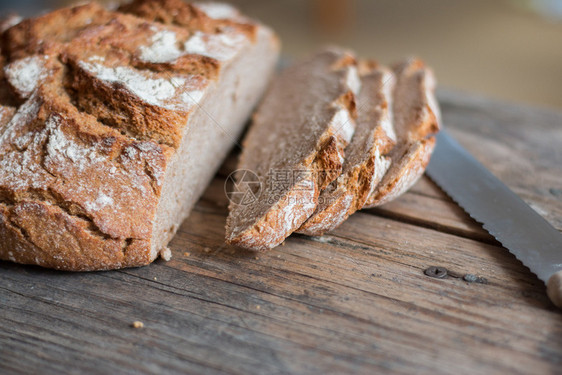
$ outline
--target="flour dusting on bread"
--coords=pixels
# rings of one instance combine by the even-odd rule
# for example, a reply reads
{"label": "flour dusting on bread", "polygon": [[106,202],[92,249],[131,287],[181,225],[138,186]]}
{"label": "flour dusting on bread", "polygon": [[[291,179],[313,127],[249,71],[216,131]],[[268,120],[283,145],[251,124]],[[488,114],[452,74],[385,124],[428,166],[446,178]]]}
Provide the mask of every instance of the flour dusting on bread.
{"label": "flour dusting on bread", "polygon": [[61,162],[60,158],[68,158],[76,167],[79,171],[83,171],[88,166],[102,162],[106,159],[99,156],[95,148],[77,144],[77,143],[67,138],[67,137],[61,129],[58,115],[54,115],[49,117],[46,123],[46,131],[49,135],[47,145],[47,150],[48,156]]}
{"label": "flour dusting on bread", "polygon": [[141,72],[127,66],[108,67],[102,64],[94,62],[80,62],[79,66],[99,79],[111,83],[120,83],[132,93],[147,103],[171,110],[181,110],[186,111],[190,110],[192,106],[198,103],[202,95],[201,87],[206,85],[205,79],[199,76],[173,76],[167,79],[155,77],[154,73],[148,72]]}
{"label": "flour dusting on bread", "polygon": [[151,30],[155,32],[154,33],[151,39],[151,44],[140,46],[140,56],[142,60],[153,63],[158,63],[173,62],[182,55],[182,51],[178,47],[177,35],[174,31],[166,30],[160,30],[154,26]]}
{"label": "flour dusting on bread", "polygon": [[202,11],[209,17],[213,19],[235,19],[241,16],[238,10],[230,4],[217,2],[197,2],[193,4]]}
{"label": "flour dusting on bread", "polygon": [[5,67],[6,80],[11,84],[21,97],[26,98],[30,96],[40,82],[47,77],[48,72],[45,66],[45,63],[49,56],[35,55],[14,61]]}
{"label": "flour dusting on bread", "polygon": [[196,54],[213,58],[220,61],[230,60],[236,53],[248,40],[244,34],[236,32],[232,29],[226,29],[225,32],[214,34],[206,33],[199,31],[195,32],[184,44],[185,53]]}

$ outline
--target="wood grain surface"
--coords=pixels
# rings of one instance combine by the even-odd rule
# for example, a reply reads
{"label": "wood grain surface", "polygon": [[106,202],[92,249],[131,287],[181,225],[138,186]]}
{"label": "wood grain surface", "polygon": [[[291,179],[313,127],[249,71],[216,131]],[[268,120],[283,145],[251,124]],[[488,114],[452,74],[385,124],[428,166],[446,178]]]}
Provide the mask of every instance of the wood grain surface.
{"label": "wood grain surface", "polygon": [[[394,202],[379,208],[358,212],[337,230],[318,238],[294,235],[277,249],[260,254],[228,247],[223,240],[227,201],[223,190],[224,178],[235,162],[228,160],[171,243],[173,258],[170,262],[159,261],[145,268],[93,273],[67,273],[0,262],[0,373],[93,374],[185,373],[206,374],[368,374],[380,373],[431,374],[562,374],[562,313],[546,298],[544,285],[438,189],[430,180],[424,177],[412,190]],[[452,91],[439,92],[446,127],[468,150],[558,229],[562,230],[562,113],[493,101]],[[441,280],[424,275],[424,270],[431,266],[445,267],[450,274]],[[474,275],[478,282],[466,282],[464,275]],[[143,322],[144,328],[132,328],[135,321]]]}

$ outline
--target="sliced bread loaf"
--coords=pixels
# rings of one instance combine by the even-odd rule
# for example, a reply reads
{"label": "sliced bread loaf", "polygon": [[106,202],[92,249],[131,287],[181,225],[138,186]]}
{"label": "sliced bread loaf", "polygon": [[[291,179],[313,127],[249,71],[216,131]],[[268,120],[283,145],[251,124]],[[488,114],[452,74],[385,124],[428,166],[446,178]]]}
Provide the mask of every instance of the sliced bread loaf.
{"label": "sliced bread loaf", "polygon": [[284,70],[274,81],[258,110],[243,144],[244,149],[240,158],[238,169],[251,171],[257,175],[261,182],[261,189],[257,201],[240,204],[231,201],[226,228],[226,241],[231,244],[257,250],[264,250],[277,246],[294,231],[300,227],[315,210],[320,192],[341,174],[345,148],[352,138],[355,126],[355,94],[361,89],[354,56],[347,51],[330,48]]}
{"label": "sliced bread loaf", "polygon": [[[325,137],[311,131],[308,126],[286,127],[287,123],[299,124],[303,122],[287,108],[305,108],[305,112],[312,113],[311,108],[325,108],[325,104],[332,96],[315,95],[320,84],[319,77],[304,70],[309,80],[303,79],[304,87],[299,87],[297,91],[289,91],[299,86],[290,81],[307,64],[299,64],[287,71],[290,75],[280,76],[270,91],[245,142],[246,147],[239,167],[257,171],[260,177],[264,176],[265,192],[255,204],[239,206],[232,203],[227,228],[227,242],[258,250],[276,246],[294,230],[306,235],[320,235],[339,226],[354,212],[361,208],[379,205],[396,198],[410,188],[423,173],[429,161],[435,142],[434,134],[439,131],[439,110],[434,95],[435,82],[431,71],[418,59],[411,59],[394,66],[392,71],[373,62],[359,63],[361,89],[357,97],[357,128],[346,151],[340,177],[320,180],[312,178],[293,181],[275,196],[275,171],[294,172],[320,170],[318,166],[310,163],[323,149],[307,139],[316,139]],[[303,189],[298,183],[314,188]],[[260,122],[265,112],[267,121]],[[347,142],[340,142],[339,150]],[[316,56],[312,61],[322,61]],[[322,71],[316,66],[315,72]]]}
{"label": "sliced bread loaf", "polygon": [[0,93],[7,89],[16,103],[0,102],[0,259],[67,270],[97,270],[146,265],[160,255],[168,258],[167,244],[202,192],[242,130],[253,108],[262,95],[276,64],[279,48],[278,41],[270,29],[245,19],[234,12],[219,12],[211,5],[202,8],[176,0],[137,0],[118,11],[109,11],[94,3],[63,9],[21,22],[1,33],[5,78]]}
{"label": "sliced bread loaf", "polygon": [[318,206],[313,214],[299,229],[299,233],[310,235],[320,235],[339,226],[353,213],[363,207],[367,199],[381,180],[390,165],[390,159],[385,156],[396,144],[396,138],[392,122],[392,113],[391,109],[392,95],[395,83],[393,73],[384,67],[372,62],[360,64],[361,89],[357,101],[357,110],[358,116],[356,130],[351,142],[345,151],[345,160],[342,174],[324,190],[320,193]]}

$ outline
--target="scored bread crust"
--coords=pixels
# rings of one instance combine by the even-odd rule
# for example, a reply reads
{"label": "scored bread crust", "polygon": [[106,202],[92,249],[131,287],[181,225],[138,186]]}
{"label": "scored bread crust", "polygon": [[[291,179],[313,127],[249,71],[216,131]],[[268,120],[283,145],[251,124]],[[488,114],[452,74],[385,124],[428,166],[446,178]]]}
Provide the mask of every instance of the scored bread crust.
{"label": "scored bread crust", "polygon": [[364,208],[375,207],[389,202],[406,192],[423,174],[428,164],[435,145],[435,134],[440,130],[440,112],[434,95],[435,87],[435,80],[432,72],[421,60],[414,58],[398,64],[393,67],[397,80],[394,92],[393,110],[395,127],[397,138],[397,145],[390,153],[391,165],[382,180],[364,204]]}
{"label": "scored bread crust", "polygon": [[[66,270],[98,270],[147,265],[160,254],[166,255],[166,245],[205,187],[243,127],[245,121],[264,89],[275,64],[279,47],[277,39],[269,29],[239,16],[211,17],[198,7],[179,0],[139,0],[117,12],[109,11],[94,3],[63,9],[35,18],[22,21],[1,33],[0,119],[0,259]],[[159,19],[144,17],[143,8],[160,8]],[[249,70],[255,73],[255,79],[244,80]],[[261,65],[252,65],[256,58],[262,58]],[[213,4],[207,6],[208,12],[213,13]]]}
{"label": "scored bread crust", "polygon": [[[324,189],[341,174],[344,157],[344,149],[350,141],[355,128],[355,94],[361,89],[355,58],[348,51],[332,48],[318,53],[310,58],[283,71],[274,81],[257,112],[252,125],[243,143],[244,149],[237,169],[253,171],[260,179],[263,191],[255,202],[243,205],[231,201],[226,228],[226,241],[230,244],[255,250],[267,250],[280,244],[314,212],[320,191]],[[290,173],[293,178],[286,185],[278,186],[277,173]]]}
{"label": "scored bread crust", "polygon": [[364,203],[385,174],[390,164],[390,159],[384,156],[392,149],[396,142],[392,121],[392,94],[395,82],[393,73],[384,67],[372,62],[360,62],[361,90],[357,98],[357,108],[358,116],[356,130],[351,142],[345,150],[346,156],[342,174],[327,188],[321,192],[316,210],[296,232],[308,235],[321,235],[339,226],[352,214],[363,207]]}

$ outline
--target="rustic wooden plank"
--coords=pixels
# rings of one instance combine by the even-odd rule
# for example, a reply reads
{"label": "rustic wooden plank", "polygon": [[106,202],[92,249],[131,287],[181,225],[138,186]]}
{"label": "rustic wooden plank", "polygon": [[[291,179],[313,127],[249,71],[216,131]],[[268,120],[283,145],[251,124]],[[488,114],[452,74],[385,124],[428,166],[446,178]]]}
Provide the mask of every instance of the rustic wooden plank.
{"label": "rustic wooden plank", "polygon": [[[393,222],[397,225],[405,225],[403,223],[371,215],[365,212],[361,212],[356,215],[360,221],[350,221],[326,236],[318,238],[310,238],[313,241],[322,242],[326,238],[336,235],[352,241],[364,242],[367,244],[380,244],[380,247],[392,252],[390,256],[393,258],[397,257],[401,254],[408,254],[410,242],[397,233],[387,234],[387,228],[392,228]],[[213,215],[219,221],[204,232],[213,232],[219,242],[212,245],[218,248],[222,242],[221,234],[223,234],[226,201],[223,197],[222,185],[220,180],[216,180],[209,188],[201,201],[197,204],[196,212],[192,215],[205,214]],[[420,241],[425,241],[424,237],[435,231],[425,231],[425,228],[417,226],[408,226],[408,231],[422,231],[424,235],[420,235]],[[491,246],[495,249],[500,249],[499,253],[510,259],[519,267],[520,263],[508,252],[502,248],[497,246]],[[455,236],[451,236],[452,239],[458,240],[460,244],[455,248],[459,251],[462,247],[465,239]],[[498,268],[504,268],[508,264],[506,259],[502,258]],[[362,226],[359,224],[366,220],[370,220],[369,224]],[[464,257],[469,256],[465,254],[455,254],[455,256]],[[180,240],[184,236],[183,232],[176,240]],[[528,274],[532,276],[524,267],[525,276]],[[382,221],[386,224],[382,227],[379,226]],[[365,228],[363,233],[357,230]],[[304,236],[298,236],[298,238],[309,238]],[[432,257],[433,255],[433,250],[429,250]],[[541,287],[542,283],[535,279]],[[193,230],[195,233],[202,228]],[[199,224],[207,227],[206,223]],[[483,243],[482,246],[489,246]],[[281,247],[282,252],[285,247]],[[380,231],[375,230],[379,227]]]}
{"label": "rustic wooden plank", "polygon": [[[498,374],[557,373],[562,362],[562,321],[559,313],[545,296],[544,285],[504,249],[493,242],[429,180],[423,178],[409,193],[387,206],[354,214],[342,227],[320,238],[293,235],[285,244],[267,253],[258,254],[225,246],[223,241],[226,210],[223,177],[216,178],[172,242],[173,259],[169,262],[159,261],[145,268],[83,274],[58,272],[0,262],[0,373],[207,373],[211,374],[364,373],[475,373]],[[542,110],[522,109],[469,97],[463,106],[464,96],[448,92],[442,100],[445,120],[456,137],[497,175],[532,204],[546,210],[544,215],[557,226],[562,219],[559,200],[549,191],[560,183],[560,153],[553,149],[560,140],[561,115]],[[422,272],[429,266],[444,266],[454,275],[443,279],[430,278]],[[487,284],[466,282],[461,277],[467,273],[486,278]],[[526,120],[541,128],[541,132],[525,129]],[[130,324],[136,320],[144,322],[145,328],[133,329]],[[548,138],[543,149],[537,148],[540,136]],[[483,140],[478,134],[492,134],[497,139]],[[511,161],[517,170],[509,170]]]}
{"label": "rustic wooden plank", "polygon": [[[562,342],[546,337],[553,331],[562,332],[559,315],[544,295],[544,286],[503,249],[479,242],[362,213],[357,214],[331,235],[316,239],[295,235],[285,245],[263,255],[223,246],[224,209],[202,201],[173,241],[174,259],[168,263],[158,262],[154,266],[118,272],[77,275],[2,264],[2,295],[9,298],[2,322],[10,325],[2,338],[27,338],[48,357],[62,355],[79,364],[79,370],[96,372],[95,362],[83,357],[94,354],[133,371],[146,371],[149,364],[155,371],[208,368],[229,373],[284,372],[288,373],[393,371],[406,373],[434,371],[435,362],[440,364],[439,373],[470,369],[490,373],[521,373],[552,370],[562,354]],[[459,274],[474,273],[488,278],[489,284],[471,284],[456,278],[437,280],[424,276],[423,271],[428,265],[443,265]],[[139,331],[128,327],[132,320],[142,320],[147,327]],[[536,345],[547,345],[548,355],[536,352]],[[2,355],[13,356],[10,349]],[[95,345],[104,342],[102,349]]]}
{"label": "rustic wooden plank", "polygon": [[[418,191],[410,191],[397,199],[382,206],[364,211],[372,213],[376,215],[431,228],[464,237],[471,238],[490,243],[497,244],[496,240],[476,222],[465,213],[460,207],[441,192],[436,196],[430,196],[416,192]],[[424,176],[420,182],[415,187],[432,184],[429,178]]]}
{"label": "rustic wooden plank", "polygon": [[439,97],[444,116],[443,121],[453,134],[471,153],[557,229],[562,231],[562,116],[559,112],[513,104],[508,104],[495,100],[448,90],[441,90]]}

